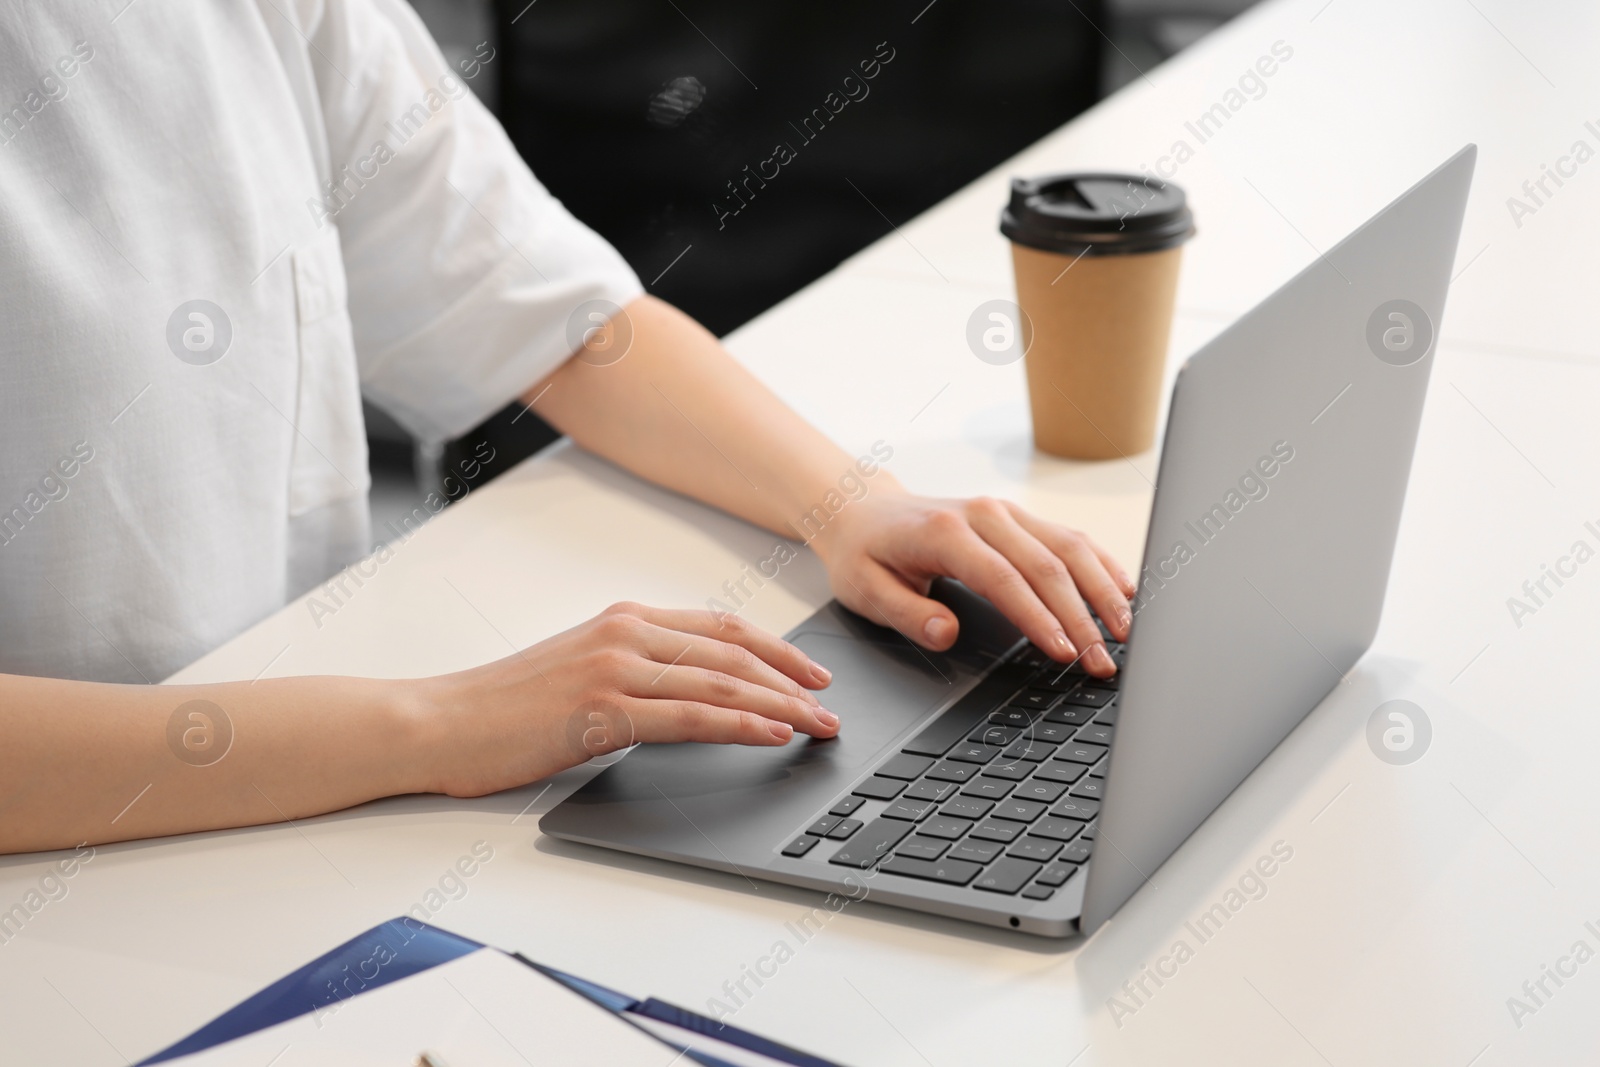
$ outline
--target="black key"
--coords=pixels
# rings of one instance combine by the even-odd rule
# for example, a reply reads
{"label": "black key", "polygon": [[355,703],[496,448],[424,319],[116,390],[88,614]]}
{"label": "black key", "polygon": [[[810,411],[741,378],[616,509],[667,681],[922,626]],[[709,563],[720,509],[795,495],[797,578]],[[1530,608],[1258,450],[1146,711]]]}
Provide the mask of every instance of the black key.
{"label": "black key", "polygon": [[912,830],[912,825],[902,821],[877,819],[843,846],[831,857],[830,862],[834,864],[866,869],[893,849]]}
{"label": "black key", "polygon": [[1035,669],[1047,666],[1054,662],[1048,654],[1029,641],[1012,661],[1029,668]]}
{"label": "black key", "polygon": [[1003,747],[1008,744],[1024,732],[1020,727],[991,725],[985,725],[972,733],[968,740],[974,742],[987,745]]}
{"label": "black key", "polygon": [[1059,694],[1070,691],[1078,686],[1086,676],[1081,667],[1075,664],[1057,672],[1052,676],[1047,676],[1048,680],[1032,683],[1040,687]]}
{"label": "black key", "polygon": [[1076,865],[1056,863],[1049,866],[1039,874],[1036,880],[1036,885],[1058,887],[1070,879],[1079,869]]}
{"label": "black key", "polygon": [[1007,781],[990,778],[980,778],[965,785],[961,791],[961,795],[993,800],[999,800],[1005,798],[1011,791],[1012,787]]}
{"label": "black key", "polygon": [[840,821],[826,836],[831,839],[838,840],[846,840],[864,825],[861,820],[847,818]]}
{"label": "black key", "polygon": [[976,765],[948,760],[942,760],[927,772],[927,777],[934,780],[960,783],[968,780],[977,773],[979,769]]}
{"label": "black key", "polygon": [[1090,722],[1095,713],[1095,709],[1091,708],[1068,705],[1063,705],[1046,713],[1043,719],[1045,723],[1074,727],[1080,727]]}
{"label": "black key", "polygon": [[1001,760],[989,764],[983,768],[983,776],[998,778],[1010,781],[1020,781],[1029,777],[1036,768],[1035,764],[1020,760],[1011,761]]}
{"label": "black key", "polygon": [[1027,899],[1043,901],[1050,899],[1054,892],[1053,888],[1036,883],[1021,892],[1021,896]]}
{"label": "black key", "polygon": [[1072,788],[1070,796],[1089,799],[1098,801],[1104,797],[1104,778],[1098,777],[1090,777],[1082,780]]}
{"label": "black key", "polygon": [[1084,827],[1081,835],[1084,840],[1092,840],[1096,838],[1098,825],[1098,818],[1092,820]]}
{"label": "black key", "polygon": [[1086,743],[1082,740],[1073,740],[1063,745],[1058,749],[1054,758],[1089,765],[1097,764],[1108,748],[1103,745]]}
{"label": "black key", "polygon": [[1028,836],[1008,850],[1007,856],[1045,863],[1051,860],[1062,847],[1061,843],[1033,836]]}
{"label": "black key", "polygon": [[1047,780],[1030,779],[1014,789],[1012,797],[1018,799],[1024,799],[1043,802],[1047,804],[1052,803],[1058,799],[1065,790],[1066,784]]}
{"label": "black key", "polygon": [[1072,743],[1081,744],[1085,743],[1109,746],[1114,734],[1113,728],[1108,726],[1096,724],[1091,724],[1079,730]]}
{"label": "black key", "polygon": [[903,753],[937,758],[942,756],[950,747],[965,734],[970,720],[952,709],[934,720],[902,748]]}
{"label": "black key", "polygon": [[935,860],[941,857],[950,846],[950,842],[921,835],[914,835],[896,848],[895,855],[901,857],[909,857],[924,860]]}
{"label": "black key", "polygon": [[1056,744],[1024,736],[1013,742],[1004,752],[1005,758],[1041,762],[1052,757],[1056,748]]}
{"label": "black key", "polygon": [[1069,797],[1062,800],[1050,809],[1050,815],[1058,817],[1078,820],[1086,822],[1098,815],[1099,805],[1096,801],[1084,799],[1073,799]]}
{"label": "black key", "polygon": [[1082,686],[1065,694],[1062,699],[1064,704],[1069,704],[1093,708],[1100,708],[1109,704],[1116,695],[1114,691],[1086,686]]}
{"label": "black key", "polygon": [[905,787],[904,783],[890,779],[875,776],[866,780],[853,790],[853,794],[871,799],[886,800],[892,799],[900,793]]}
{"label": "black key", "polygon": [[1120,672],[1109,678],[1100,678],[1086,675],[1081,682],[1083,686],[1109,690],[1114,692],[1119,689],[1122,676]]}
{"label": "black key", "polygon": [[983,818],[993,806],[992,801],[969,797],[959,797],[944,805],[940,814],[954,817],[977,820]]}
{"label": "black key", "polygon": [[932,812],[936,806],[936,802],[932,800],[918,799],[911,799],[903,796],[881,812],[883,817],[888,818],[900,819],[913,822],[919,821]]}
{"label": "black key", "polygon": [[1015,707],[1009,707],[989,713],[988,720],[989,724],[1024,728],[1028,726],[1039,716],[1037,712]]}
{"label": "black key", "polygon": [[1039,863],[1008,857],[997,861],[985,869],[973,884],[978,889],[1007,894],[1014,894],[1042,867]]}
{"label": "black key", "polygon": [[819,838],[807,835],[799,838],[783,848],[782,855],[789,857],[800,857],[806,855],[817,843]]}
{"label": "black key", "polygon": [[1069,762],[1053,761],[1040,767],[1034,772],[1033,779],[1066,784],[1074,783],[1089,770],[1086,766]]}
{"label": "black key", "polygon": [[896,856],[880,866],[879,870],[893,874],[956,885],[967,885],[982,869],[978,864],[952,859],[932,861]]}
{"label": "black key", "polygon": [[864,802],[863,798],[855,796],[846,796],[838,801],[830,810],[830,814],[842,817],[853,814]]}
{"label": "black key", "polygon": [[805,831],[808,835],[825,836],[837,826],[841,820],[838,816],[827,815],[820,818]]}
{"label": "black key", "polygon": [[1057,860],[1073,863],[1082,863],[1088,859],[1092,850],[1092,843],[1081,839],[1067,844],[1058,856]]}
{"label": "black key", "polygon": [[1020,835],[1026,827],[1022,824],[989,819],[979,824],[972,832],[971,836],[979,840],[996,841],[1008,844]]}
{"label": "black key", "polygon": [[1074,731],[1073,725],[1048,721],[1048,714],[1046,720],[1035,724],[1031,729],[1031,736],[1040,742],[1054,744],[1066,741],[1071,738]]}
{"label": "black key", "polygon": [[989,862],[1004,850],[1004,844],[996,841],[976,840],[970,837],[954,846],[947,858],[969,861],[984,864]]}
{"label": "black key", "polygon": [[1019,822],[1032,822],[1045,812],[1047,805],[1037,801],[1016,799],[1014,794],[1013,798],[998,804],[993,813],[994,817]]}
{"label": "black key", "polygon": [[947,759],[976,764],[986,764],[1002,750],[994,746],[975,742],[969,740],[958,743],[947,755]]}
{"label": "black key", "polygon": [[903,752],[892,757],[876,769],[875,773],[880,776],[907,781],[914,781],[924,773],[934,762],[931,757]]}
{"label": "black key", "polygon": [[1031,671],[1008,662],[993,672],[951,708],[939,715],[910,741],[902,746],[902,752],[931,757],[941,757],[958,741],[964,738],[982,723],[984,716],[1022,683]]}
{"label": "black key", "polygon": [[1059,699],[1059,694],[1043,689],[1030,689],[1022,692],[1008,702],[1008,706],[1038,711],[1045,711]]}
{"label": "black key", "polygon": [[1106,725],[1113,727],[1117,725],[1119,709],[1114,705],[1113,706],[1100,709],[1096,714],[1093,721],[1097,724]]}
{"label": "black key", "polygon": [[905,790],[903,797],[909,799],[942,801],[953,794],[958,788],[957,783],[939,782],[925,779],[915,783]]}
{"label": "black key", "polygon": [[953,840],[961,837],[974,824],[968,820],[939,815],[931,818],[924,822],[919,828],[919,833],[934,837]]}
{"label": "black key", "polygon": [[1069,841],[1078,835],[1085,824],[1075,820],[1048,816],[1037,821],[1029,827],[1029,834],[1062,842]]}

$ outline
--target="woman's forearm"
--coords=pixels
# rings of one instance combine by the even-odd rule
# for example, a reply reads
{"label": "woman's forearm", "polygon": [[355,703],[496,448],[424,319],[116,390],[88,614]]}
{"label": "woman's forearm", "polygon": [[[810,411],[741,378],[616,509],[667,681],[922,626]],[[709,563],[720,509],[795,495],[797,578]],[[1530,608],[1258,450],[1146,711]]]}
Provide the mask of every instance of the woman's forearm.
{"label": "woman's forearm", "polygon": [[0,853],[53,849],[200,830],[278,822],[339,809],[383,796],[429,789],[425,733],[410,683],[335,677],[304,677],[197,686],[113,685],[0,674]]}
{"label": "woman's forearm", "polygon": [[637,743],[698,742],[773,746],[787,743],[797,730],[832,737],[840,725],[811,692],[826,687],[829,675],[798,649],[739,620],[726,621],[707,611],[666,611],[625,603],[511,656],[452,674],[402,681],[333,677],[303,677],[197,686],[131,686],[0,675],[0,853],[33,851],[303,818],[398,794],[423,791],[474,797],[519,786]]}
{"label": "woman's forearm", "polygon": [[[854,467],[855,460],[804,420],[737,362],[707,330],[669,305],[645,295],[623,309],[633,336],[626,354],[612,362],[609,353],[582,351],[522,397],[533,410],[582,446],[650,480],[788,536],[795,536],[794,523],[823,500]],[[876,476],[875,485],[899,485],[885,472]]]}
{"label": "woman's forearm", "polygon": [[[577,442],[634,473],[787,536],[805,539],[828,566],[832,591],[846,606],[934,649],[946,649],[957,637],[958,621],[949,609],[926,596],[933,577],[952,576],[992,601],[1038,646],[1064,662],[1083,656],[1086,669],[1104,678],[1116,670],[1086,600],[1120,641],[1128,635],[1134,583],[1110,555],[1078,531],[1044,521],[1003,500],[930,500],[909,494],[887,472],[875,475],[873,496],[842,512],[835,502],[855,462],[757,381],[707,331],[668,305],[647,296],[637,299],[589,339],[573,358],[523,396],[524,401]],[[802,518],[819,512],[828,519],[810,524]]]}

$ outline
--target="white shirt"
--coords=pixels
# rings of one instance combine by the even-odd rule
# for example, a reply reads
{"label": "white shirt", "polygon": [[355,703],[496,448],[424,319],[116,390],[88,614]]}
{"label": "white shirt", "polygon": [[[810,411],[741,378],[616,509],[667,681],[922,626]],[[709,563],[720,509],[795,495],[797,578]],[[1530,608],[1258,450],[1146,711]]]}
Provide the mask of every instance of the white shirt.
{"label": "white shirt", "polygon": [[545,192],[403,0],[66,0],[0,6],[0,529],[0,671],[85,679],[156,682],[370,550],[362,393],[426,441],[463,434],[565,360],[574,349],[568,321],[586,300],[627,304],[641,287],[619,255]]}

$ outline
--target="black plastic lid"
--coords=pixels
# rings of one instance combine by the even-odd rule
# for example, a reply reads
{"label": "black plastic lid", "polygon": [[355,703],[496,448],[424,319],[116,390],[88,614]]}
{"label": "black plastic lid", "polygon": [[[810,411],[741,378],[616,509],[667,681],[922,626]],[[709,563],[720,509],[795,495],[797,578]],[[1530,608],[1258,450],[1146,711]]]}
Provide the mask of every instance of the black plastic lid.
{"label": "black plastic lid", "polygon": [[1018,244],[1050,252],[1068,254],[1114,255],[1157,251],[1180,245],[1196,232],[1184,191],[1176,184],[1142,176],[1106,173],[1048,175],[1037,179],[1012,179],[1010,202],[1002,213],[1000,232]]}

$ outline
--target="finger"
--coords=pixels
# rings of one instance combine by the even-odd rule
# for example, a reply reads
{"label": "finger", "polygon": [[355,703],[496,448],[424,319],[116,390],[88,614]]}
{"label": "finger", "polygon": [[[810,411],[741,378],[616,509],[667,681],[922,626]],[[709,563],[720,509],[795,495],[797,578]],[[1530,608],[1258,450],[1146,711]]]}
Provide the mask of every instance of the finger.
{"label": "finger", "polygon": [[1132,593],[1126,574],[1116,575],[1121,569],[1112,558],[1109,568],[1106,562],[1110,557],[1086,536],[1058,525],[1046,522],[1017,509],[1017,521],[1033,536],[1062,559],[1079,590],[1117,640],[1126,641],[1131,627],[1132,616],[1128,601]]}
{"label": "finger", "polygon": [[917,592],[908,581],[875,560],[868,558],[852,575],[838,575],[843,587],[835,584],[834,591],[841,603],[867,619],[895,630],[908,640],[936,651],[948,649],[958,637],[959,623],[948,607]]}
{"label": "finger", "polygon": [[[938,535],[932,546],[940,572],[956,578],[989,600],[1037,646],[1059,660],[1066,661],[1076,658],[1081,648],[1070,638],[1055,614],[1045,605],[1026,578],[1004,555],[976,533],[964,519],[959,525],[949,524],[949,528]],[[1100,639],[1095,629],[1094,640]]]}
{"label": "finger", "polygon": [[662,609],[628,605],[641,617],[661,627],[711,638],[743,647],[796,682],[810,689],[824,688],[831,680],[831,672],[811,659],[797,647],[731,613],[705,611]]}
{"label": "finger", "polygon": [[810,691],[742,645],[645,622],[640,635],[639,647],[652,659],[661,664],[679,664],[712,670],[727,674],[801,700],[814,707],[820,706],[818,700]]}
{"label": "finger", "polygon": [[[1076,651],[1064,658],[1080,653],[1085,668],[1103,668],[1111,662],[1104,652],[1102,636],[1085,603],[1077,578],[1068,561],[1045,545],[1019,524],[1008,509],[981,508],[974,511],[971,519],[975,532],[1009,561],[1023,576],[1066,631]],[[1100,581],[1116,596],[1116,588],[1095,559]],[[1093,560],[1094,556],[1085,549],[1083,553]]]}
{"label": "finger", "polygon": [[1137,590],[1137,584],[1113,554],[1103,548],[1089,536],[1046,521],[1013,504],[1010,508],[1014,518],[1026,529],[1048,545],[1059,534],[1074,534],[1088,546],[1125,598],[1132,598]]}
{"label": "finger", "polygon": [[641,660],[633,677],[623,679],[624,691],[630,695],[646,699],[701,703],[736,711],[749,712],[819,737],[831,737],[838,733],[839,723],[837,716],[796,695],[780,692],[758,683],[718,671],[680,663],[656,669],[656,664]]}
{"label": "finger", "polygon": [[624,697],[620,703],[630,722],[632,735],[637,741],[647,743],[668,743],[691,742],[722,744],[737,744],[772,747],[786,744],[794,735],[792,727],[757,714],[700,702],[679,700],[658,700]]}
{"label": "finger", "polygon": [[1016,507],[1011,513],[1023,532],[1061,560],[1081,597],[1090,604],[1118,640],[1126,640],[1131,620],[1127,595],[1122,584],[1105,563],[1105,554],[1086,535],[1039,519]]}
{"label": "finger", "polygon": [[1085,539],[1126,598],[1132,599],[1137,591],[1137,585],[1135,581],[1113,554],[1106,550],[1085,534]]}

